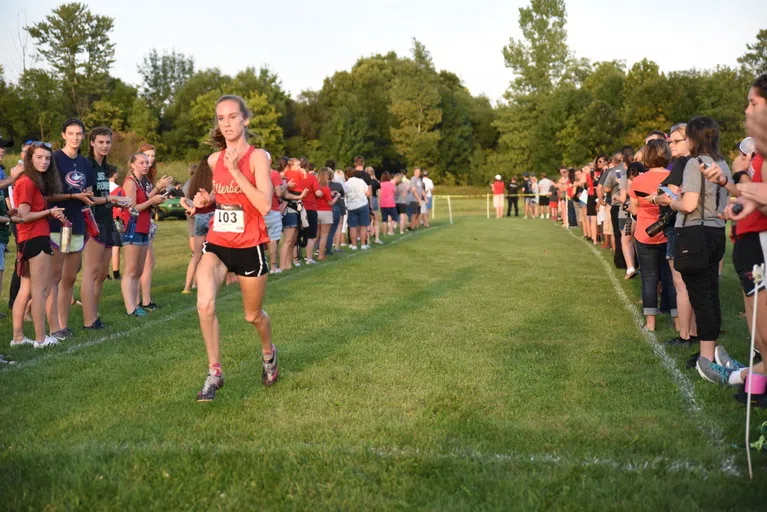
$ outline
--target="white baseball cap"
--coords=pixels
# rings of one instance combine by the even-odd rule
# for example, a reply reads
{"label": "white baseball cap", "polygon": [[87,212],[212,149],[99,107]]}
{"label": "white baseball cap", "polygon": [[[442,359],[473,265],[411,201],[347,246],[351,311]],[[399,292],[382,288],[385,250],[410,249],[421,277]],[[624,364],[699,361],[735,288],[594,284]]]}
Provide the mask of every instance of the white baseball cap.
{"label": "white baseball cap", "polygon": [[498,174],[496,175],[495,176],[495,180],[499,180],[503,179],[500,177],[502,176]]}
{"label": "white baseball cap", "polygon": [[739,145],[739,148],[742,153],[746,155],[750,155],[756,151],[755,143],[752,137],[747,137],[741,141]]}

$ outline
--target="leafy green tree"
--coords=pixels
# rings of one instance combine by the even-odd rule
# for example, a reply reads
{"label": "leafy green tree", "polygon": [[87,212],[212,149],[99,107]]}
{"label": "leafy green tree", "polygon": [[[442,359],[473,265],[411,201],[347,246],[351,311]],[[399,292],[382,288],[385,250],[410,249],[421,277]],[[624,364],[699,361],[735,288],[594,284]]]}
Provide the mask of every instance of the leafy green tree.
{"label": "leafy green tree", "polygon": [[70,114],[66,107],[66,99],[62,91],[61,82],[57,80],[49,73],[40,69],[29,68],[21,75],[18,82],[19,100],[28,123],[25,136],[44,141],[57,139],[60,133],[63,122]]}
{"label": "leafy green tree", "polygon": [[110,128],[115,131],[122,131],[124,127],[123,122],[124,114],[120,108],[104,100],[96,100],[91,106],[88,113],[84,116],[83,121],[87,128],[99,126],[105,126]]}
{"label": "leafy green tree", "polygon": [[390,129],[393,143],[398,151],[410,166],[424,166],[433,167],[439,161],[439,152],[438,145],[440,138],[438,126],[442,120],[442,110],[440,104],[439,80],[434,71],[430,56],[421,43],[414,39],[413,60],[405,62],[392,85],[390,111],[397,120],[397,124]]}
{"label": "leafy green tree", "polygon": [[106,90],[109,77],[109,69],[114,61],[115,46],[110,40],[110,33],[113,29],[113,18],[92,14],[85,3],[67,3],[59,6],[42,21],[26,29],[36,44],[36,49],[62,81],[74,112],[81,117],[87,112],[91,101]]}
{"label": "leafy green tree", "polygon": [[519,25],[525,39],[519,40],[511,38],[510,42],[503,50],[506,67],[510,68],[517,76],[512,83],[511,90],[516,93],[546,92],[552,89],[563,75],[569,55],[566,40],[566,11],[564,0],[531,0],[530,6],[519,9]]}
{"label": "leafy green tree", "polygon": [[155,115],[162,116],[176,94],[183,85],[194,73],[194,59],[174,50],[169,53],[164,52],[160,54],[157,49],[152,49],[143,59],[142,63],[138,67],[138,72],[142,77],[141,96],[145,99],[147,104]]}
{"label": "leafy green tree", "polygon": [[[152,111],[147,102],[144,98],[137,97],[133,103],[128,121],[131,131],[139,137],[137,138],[157,146],[160,141],[157,131],[158,125],[158,120],[156,116]],[[164,146],[163,151],[168,150]]]}
{"label": "leafy green tree", "polygon": [[746,45],[747,51],[744,55],[738,58],[738,62],[743,66],[744,70],[751,73],[755,77],[762,74],[767,73],[767,29],[760,29],[757,35],[755,43]]}

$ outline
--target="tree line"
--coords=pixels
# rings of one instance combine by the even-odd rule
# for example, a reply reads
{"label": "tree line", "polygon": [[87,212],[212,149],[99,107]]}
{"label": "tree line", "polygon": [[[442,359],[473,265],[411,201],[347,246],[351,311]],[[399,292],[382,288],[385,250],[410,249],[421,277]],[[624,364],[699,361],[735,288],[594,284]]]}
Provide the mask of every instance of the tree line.
{"label": "tree line", "polygon": [[393,52],[360,58],[351,68],[326,77],[320,90],[306,90],[293,98],[283,87],[278,74],[266,67],[244,69],[232,77],[215,68],[197,69],[192,58],[180,52],[154,49],[137,65],[143,82],[133,86],[110,74],[116,46],[110,39],[115,19],[94,13],[83,3],[61,4],[42,20],[24,28],[33,41],[42,65],[23,69],[16,83],[8,83],[0,66],[0,133],[17,139],[56,140],[63,120],[76,115],[90,127],[106,125],[118,132],[117,139],[129,152],[144,140],[156,145],[163,160],[195,160],[211,151],[207,138],[212,125],[215,100],[222,94],[240,94],[254,113],[250,126],[260,144],[274,154],[305,155],[317,163],[333,158],[341,165],[361,153],[373,167],[391,170],[420,166],[429,169],[438,183],[483,184],[493,175],[552,170],[562,165],[574,166],[626,144],[640,145],[646,133],[698,115],[710,115],[722,125],[723,148],[731,148],[743,135],[743,113],[748,85],[757,75],[767,71],[767,30],[760,30],[736,66],[662,73],[656,63],[645,59],[628,68],[623,61],[593,62],[575,56],[567,45],[565,0],[531,0],[530,5],[520,9],[519,24],[524,37],[499,50],[515,76],[502,100],[495,105],[486,97],[472,95],[455,73],[436,69],[425,45],[413,38],[410,55],[400,56]]}

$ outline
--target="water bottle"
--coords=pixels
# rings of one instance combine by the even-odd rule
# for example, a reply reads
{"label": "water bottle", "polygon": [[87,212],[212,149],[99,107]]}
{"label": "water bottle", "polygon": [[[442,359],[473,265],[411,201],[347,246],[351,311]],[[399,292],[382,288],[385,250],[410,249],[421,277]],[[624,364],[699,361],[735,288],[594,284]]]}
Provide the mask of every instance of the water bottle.
{"label": "water bottle", "polygon": [[129,211],[130,212],[130,216],[127,227],[125,229],[125,238],[132,239],[135,234],[136,226],[139,215],[139,212],[132,206]]}
{"label": "water bottle", "polygon": [[94,238],[99,236],[100,232],[99,228],[96,222],[90,207],[84,207],[82,210],[84,217],[87,231],[89,235]]}
{"label": "water bottle", "polygon": [[69,253],[72,234],[72,224],[67,220],[62,223],[61,234],[61,241],[59,249],[61,253]]}

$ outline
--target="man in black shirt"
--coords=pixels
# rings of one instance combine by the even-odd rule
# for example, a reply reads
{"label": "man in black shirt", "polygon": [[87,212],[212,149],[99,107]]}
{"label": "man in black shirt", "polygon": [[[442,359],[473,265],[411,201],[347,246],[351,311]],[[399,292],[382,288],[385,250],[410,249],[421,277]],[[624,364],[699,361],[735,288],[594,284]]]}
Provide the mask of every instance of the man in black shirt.
{"label": "man in black shirt", "polygon": [[507,185],[507,201],[508,199],[507,217],[511,216],[512,205],[515,213],[515,217],[518,217],[518,197],[519,185],[516,176],[512,176],[511,180]]}

